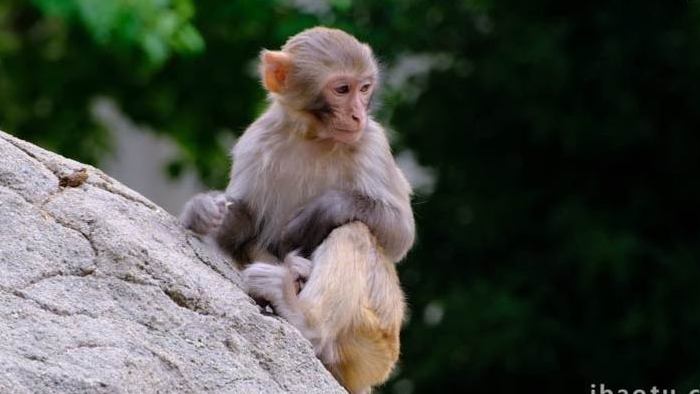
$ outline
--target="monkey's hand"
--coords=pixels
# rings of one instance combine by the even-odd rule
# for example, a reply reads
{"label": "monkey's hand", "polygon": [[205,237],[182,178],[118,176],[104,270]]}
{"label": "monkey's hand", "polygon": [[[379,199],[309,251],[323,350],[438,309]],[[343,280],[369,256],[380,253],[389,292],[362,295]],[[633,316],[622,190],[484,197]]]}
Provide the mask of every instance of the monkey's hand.
{"label": "monkey's hand", "polygon": [[185,228],[189,229],[201,235],[205,235],[213,232],[221,226],[226,213],[227,200],[224,193],[217,191],[197,194],[187,202],[180,217],[181,222]]}
{"label": "monkey's hand", "polygon": [[355,210],[349,193],[335,190],[331,190],[312,200],[305,206],[299,209],[287,225],[282,234],[282,240],[280,246],[280,255],[284,256],[292,250],[298,250],[303,257],[309,257],[330,233],[334,229],[353,220]]}

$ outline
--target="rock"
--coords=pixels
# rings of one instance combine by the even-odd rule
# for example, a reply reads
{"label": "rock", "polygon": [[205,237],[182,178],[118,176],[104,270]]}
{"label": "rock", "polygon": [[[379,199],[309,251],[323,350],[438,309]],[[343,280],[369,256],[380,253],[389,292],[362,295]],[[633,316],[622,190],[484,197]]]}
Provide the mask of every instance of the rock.
{"label": "rock", "polygon": [[263,315],[241,288],[239,274],[228,261],[196,237],[184,230],[170,214],[96,169],[62,157],[0,132],[0,372],[0,393],[151,392],[324,393],[345,392],[315,357],[310,344],[290,325],[276,317]]}

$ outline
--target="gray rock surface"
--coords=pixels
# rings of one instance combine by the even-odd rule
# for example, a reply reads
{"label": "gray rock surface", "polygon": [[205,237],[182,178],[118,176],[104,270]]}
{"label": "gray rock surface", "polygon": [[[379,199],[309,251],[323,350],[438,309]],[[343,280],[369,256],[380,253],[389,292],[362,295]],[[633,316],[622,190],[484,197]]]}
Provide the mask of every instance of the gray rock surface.
{"label": "gray rock surface", "polygon": [[[315,357],[309,343],[292,327],[275,317],[262,315],[256,305],[241,291],[239,273],[217,252],[180,227],[176,219],[157,206],[92,167],[62,157],[0,132],[0,393],[113,393],[186,392],[275,393],[279,392],[324,393],[345,392]],[[74,187],[59,187],[61,178],[83,168],[87,169],[87,179]]]}

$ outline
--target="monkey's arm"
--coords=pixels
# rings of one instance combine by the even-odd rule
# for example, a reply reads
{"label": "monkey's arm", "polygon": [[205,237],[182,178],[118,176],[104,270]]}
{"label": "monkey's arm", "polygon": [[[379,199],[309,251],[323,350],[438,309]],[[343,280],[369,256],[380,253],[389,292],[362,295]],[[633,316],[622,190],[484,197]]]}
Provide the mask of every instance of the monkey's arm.
{"label": "monkey's arm", "polygon": [[415,228],[413,216],[409,206],[405,207],[396,206],[383,201],[377,200],[357,192],[347,191],[331,190],[314,199],[298,211],[285,228],[280,248],[281,256],[292,250],[300,249],[302,256],[310,256],[316,248],[328,235],[333,229],[353,221],[359,221],[364,223],[368,226],[389,259],[395,262],[401,260],[408,251],[413,243],[415,235]]}

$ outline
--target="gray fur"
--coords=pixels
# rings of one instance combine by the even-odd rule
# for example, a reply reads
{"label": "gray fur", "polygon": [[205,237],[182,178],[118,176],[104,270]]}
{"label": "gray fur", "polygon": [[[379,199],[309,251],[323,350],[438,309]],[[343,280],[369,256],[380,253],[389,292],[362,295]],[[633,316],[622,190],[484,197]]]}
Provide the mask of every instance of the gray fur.
{"label": "gray fur", "polygon": [[355,191],[329,190],[313,200],[299,210],[286,227],[282,239],[279,254],[283,256],[293,250],[299,250],[302,256],[309,257],[316,248],[334,229],[350,222],[357,221],[365,223],[389,256],[403,255],[413,242],[413,223],[405,223],[398,208],[374,199]]}
{"label": "gray fur", "polygon": [[[277,259],[283,259],[288,252],[299,249],[302,256],[308,257],[333,229],[353,221],[363,222],[371,231],[386,257],[393,262],[399,262],[411,247],[415,236],[415,226],[410,203],[411,187],[394,161],[384,128],[368,115],[366,125],[356,141],[344,140],[334,122],[334,107],[321,93],[324,81],[331,76],[343,74],[359,82],[371,77],[374,86],[379,84],[377,66],[370,48],[346,33],[324,28],[317,28],[291,38],[281,52],[263,51],[261,68],[264,84],[268,79],[266,62],[279,67],[272,59],[290,57],[293,61],[283,89],[270,90],[270,106],[240,137],[232,151],[233,163],[226,195],[229,200],[237,202],[222,219],[198,221],[189,228],[214,226],[216,231],[208,230],[223,248],[238,259],[262,252],[276,254]],[[244,265],[251,258],[243,258],[240,262]]]}
{"label": "gray fur", "polygon": [[248,251],[248,247],[256,235],[256,223],[248,204],[241,200],[231,200],[222,223],[215,233],[215,238],[219,246],[231,255],[240,263],[248,262],[250,258]]}
{"label": "gray fur", "polygon": [[201,235],[206,235],[210,233],[221,225],[225,215],[226,209],[226,199],[225,194],[219,191],[212,191],[210,192],[197,194],[187,202],[180,217],[180,220],[184,227],[193,231]]}

